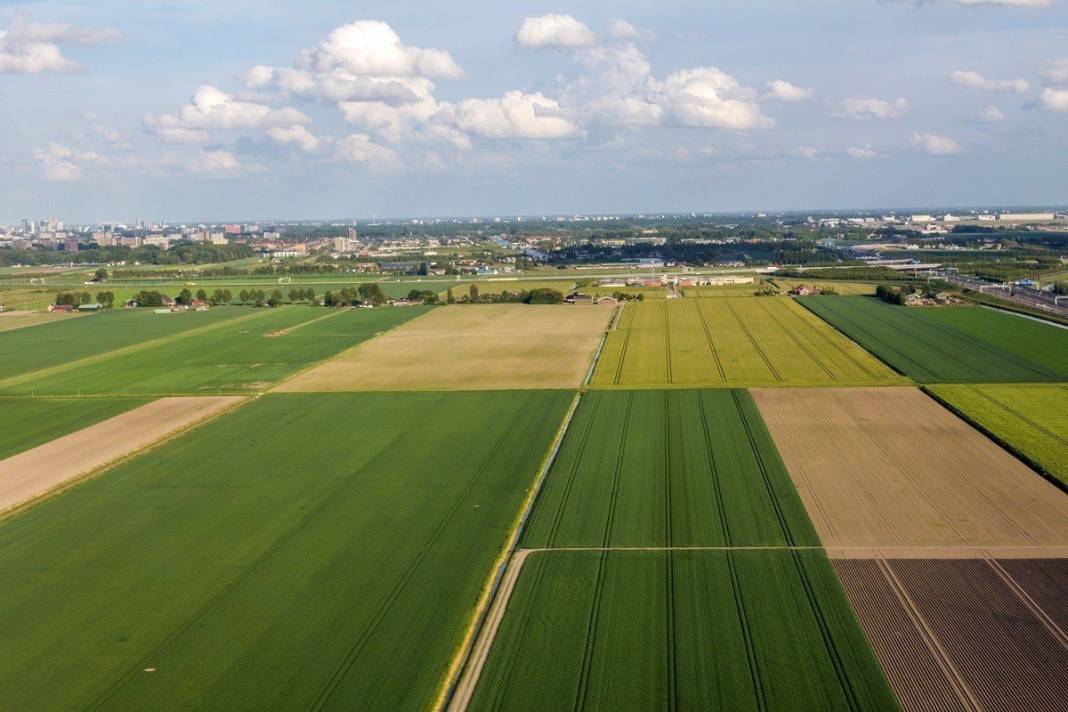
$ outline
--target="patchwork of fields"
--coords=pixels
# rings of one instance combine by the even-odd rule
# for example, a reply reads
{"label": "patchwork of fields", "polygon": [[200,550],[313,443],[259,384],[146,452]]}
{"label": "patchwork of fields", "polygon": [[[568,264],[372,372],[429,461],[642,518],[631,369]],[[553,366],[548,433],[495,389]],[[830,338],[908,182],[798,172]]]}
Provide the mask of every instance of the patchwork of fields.
{"label": "patchwork of fields", "polygon": [[597,387],[733,386],[781,385],[844,385],[905,382],[900,377],[798,305],[792,299],[742,298],[664,300],[626,305],[615,329],[610,332],[591,383]]}
{"label": "patchwork of fields", "polygon": [[146,403],[148,399],[126,398],[99,398],[87,399],[65,398],[48,399],[28,398],[0,398],[0,460],[106,419]]}
{"label": "patchwork of fields", "polygon": [[799,302],[899,371],[921,383],[958,382],[1039,382],[1068,380],[1068,330],[982,307],[924,308],[900,308],[871,298],[849,297],[802,297]]}
{"label": "patchwork of fields", "polygon": [[1068,487],[1068,384],[1051,385],[946,385],[930,386],[929,390],[967,418]]}
{"label": "patchwork of fields", "polygon": [[499,304],[490,305],[438,307],[430,314],[373,340],[283,384],[280,391],[313,392],[368,390],[471,390],[541,388],[573,388],[581,385],[613,311],[609,308],[550,305]]}
{"label": "patchwork of fields", "polygon": [[[273,395],[261,398],[76,488],[2,522],[0,529],[0,688],[10,709],[149,709],[238,705],[250,709],[351,709],[355,700],[363,709],[425,709],[433,700],[490,569],[571,397],[567,392],[522,393]],[[337,423],[359,424],[358,438],[336,430]]]}
{"label": "patchwork of fields", "polygon": [[0,313],[0,332],[24,328],[28,326],[62,321],[67,319],[76,318],[83,315],[76,313],[51,313],[43,311],[9,311]]}

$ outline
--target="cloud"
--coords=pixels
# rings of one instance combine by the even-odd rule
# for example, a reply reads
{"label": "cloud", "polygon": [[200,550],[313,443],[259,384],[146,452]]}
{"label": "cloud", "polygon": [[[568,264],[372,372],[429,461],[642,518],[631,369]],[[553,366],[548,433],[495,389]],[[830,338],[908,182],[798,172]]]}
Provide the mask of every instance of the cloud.
{"label": "cloud", "polygon": [[1068,57],[1050,61],[1042,75],[1052,83],[1068,83]]}
{"label": "cloud", "polygon": [[398,154],[390,148],[377,144],[366,134],[354,133],[338,141],[338,152],[340,156],[351,162],[366,163],[379,168],[393,168],[400,167],[400,160]]}
{"label": "cloud", "polygon": [[1008,91],[1020,94],[1026,93],[1030,87],[1025,79],[1014,79],[996,80],[988,78],[977,72],[972,71],[956,70],[950,74],[950,81],[959,86],[990,91]]}
{"label": "cloud", "polygon": [[998,123],[1004,121],[1006,117],[999,107],[992,105],[985,107],[979,112],[979,120],[987,123]]}
{"label": "cloud", "polygon": [[575,136],[581,132],[579,126],[562,116],[559,103],[539,92],[530,94],[519,91],[509,91],[498,99],[466,99],[454,105],[447,105],[443,110],[443,117],[461,131],[487,138],[503,139],[508,138],[557,139]]}
{"label": "cloud", "polygon": [[294,144],[306,152],[310,153],[315,151],[319,147],[320,143],[319,139],[308,131],[304,126],[296,124],[288,127],[272,127],[267,129],[266,133],[272,139],[283,144]]}
{"label": "cloud", "polygon": [[908,103],[906,99],[900,97],[892,102],[876,98],[854,97],[845,100],[841,103],[837,111],[833,113],[833,117],[854,120],[885,119],[895,119],[901,117],[908,107]]}
{"label": "cloud", "polygon": [[802,158],[810,160],[817,158],[819,155],[818,149],[807,146],[800,146],[792,152],[795,155]]}
{"label": "cloud", "polygon": [[1040,105],[1046,110],[1056,112],[1068,112],[1068,90],[1047,88],[1043,90],[1040,99]]}
{"label": "cloud", "polygon": [[558,14],[547,14],[539,17],[529,17],[525,19],[516,34],[515,39],[520,46],[530,49],[574,49],[593,46],[596,38],[590,28],[570,15]]}
{"label": "cloud", "polygon": [[741,130],[771,128],[775,121],[763,115],[755,101],[755,92],[741,85],[731,76],[714,67],[699,67],[678,71],[668,76],[663,83],[661,94],[662,104],[665,110],[677,124],[690,127],[705,127]]}
{"label": "cloud", "polygon": [[77,27],[67,23],[35,23],[28,20],[21,14],[16,14],[7,31],[0,31],[0,74],[36,74],[46,72],[75,70],[78,65],[64,56],[61,50],[60,45],[77,45],[90,46],[119,40],[123,35],[116,29],[103,27],[99,28]]}
{"label": "cloud", "polygon": [[104,159],[98,154],[91,151],[77,151],[56,143],[50,143],[44,148],[34,148],[33,153],[34,160],[38,163],[45,178],[51,181],[73,181],[82,178],[84,163],[99,163]]}
{"label": "cloud", "polygon": [[873,159],[878,157],[878,153],[873,148],[870,143],[863,146],[851,146],[846,149],[846,154],[853,159],[864,160]]}
{"label": "cloud", "polygon": [[1052,0],[949,0],[954,4],[965,6],[993,6],[1041,8],[1048,7],[1052,4]]}
{"label": "cloud", "polygon": [[208,131],[214,129],[229,130],[252,129],[264,129],[272,127],[284,127],[309,123],[310,119],[297,109],[290,107],[274,109],[264,104],[236,100],[226,92],[209,85],[202,85],[194,92],[191,102],[181,107],[177,115],[161,115],[145,114],[144,124],[165,141],[173,143],[203,143],[209,138]]}
{"label": "cloud", "polygon": [[642,32],[637,29],[634,25],[627,21],[622,19],[611,19],[608,24],[607,35],[613,39],[621,41],[636,41],[642,38]]}
{"label": "cloud", "polygon": [[768,92],[763,95],[763,98],[785,101],[801,101],[809,98],[815,93],[811,89],[799,87],[785,80],[777,79],[767,83]]}
{"label": "cloud", "polygon": [[960,143],[949,137],[939,135],[930,133],[914,133],[911,140],[913,145],[918,149],[931,155],[950,155],[962,153],[964,150]]}

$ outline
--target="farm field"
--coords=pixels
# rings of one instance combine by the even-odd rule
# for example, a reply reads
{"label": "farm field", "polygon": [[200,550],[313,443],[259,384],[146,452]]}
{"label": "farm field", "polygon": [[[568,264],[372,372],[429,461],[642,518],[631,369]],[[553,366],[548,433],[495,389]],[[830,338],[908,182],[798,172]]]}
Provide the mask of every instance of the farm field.
{"label": "farm field", "polygon": [[46,323],[57,322],[81,316],[77,313],[51,313],[43,311],[9,311],[0,313],[0,332],[8,331]]}
{"label": "farm field", "polygon": [[[490,570],[571,398],[570,393],[530,391],[518,393],[266,395],[75,488],[0,522],[0,686],[11,709],[125,709],[200,708],[232,703],[246,709],[352,709],[426,709],[434,699]],[[352,424],[352,436],[337,427]]]}
{"label": "farm field", "polygon": [[774,282],[780,289],[787,291],[803,284],[820,289],[825,288],[833,289],[843,296],[874,295],[876,285],[872,283],[844,281],[813,280],[789,279],[775,278]]}
{"label": "farm field", "polygon": [[318,392],[368,390],[469,390],[577,387],[582,383],[613,310],[594,306],[500,304],[441,307],[388,333],[300,375],[283,384],[278,390],[290,392]]}
{"label": "farm field", "polygon": [[936,397],[947,403],[971,421],[1020,454],[1027,460],[1068,486],[1068,385],[1030,385],[940,385],[927,387]]}
{"label": "farm field", "polygon": [[615,329],[610,331],[591,383],[594,387],[610,387],[843,385],[901,383],[906,381],[790,299],[754,298],[683,299],[627,304]]}
{"label": "farm field", "polygon": [[27,374],[0,384],[0,391],[42,394],[136,394],[163,395],[179,393],[246,393],[265,389],[285,377],[424,313],[428,308],[420,307],[361,309],[329,309],[299,306],[286,306],[281,308],[232,310],[242,316],[207,330],[180,334],[113,357],[70,363],[62,368]]}
{"label": "farm field", "polygon": [[127,398],[46,399],[28,398],[0,398],[0,461],[23,450],[27,450],[146,403],[147,399]]}
{"label": "farm field", "polygon": [[799,302],[899,371],[922,383],[957,382],[1043,382],[1068,380],[1068,331],[1020,317],[979,307],[911,308],[890,305],[872,298],[848,297],[801,297]]}
{"label": "farm field", "polygon": [[1014,710],[1036,712],[1062,710],[1068,694],[1068,650],[1063,635],[1068,618],[1068,559],[958,560],[873,560],[853,559],[832,562],[905,711],[942,710]]}
{"label": "farm field", "polygon": [[240,402],[238,397],[162,398],[119,413],[21,452],[0,461],[0,514],[19,506],[124,457],[165,437],[180,432],[196,423]]}
{"label": "farm field", "polygon": [[706,551],[614,551],[535,551],[527,559],[468,710],[745,710],[894,710],[898,706],[824,556],[818,551],[754,550]]}
{"label": "farm field", "polygon": [[571,279],[539,280],[511,279],[490,279],[486,280],[464,281],[447,283],[440,291],[440,298],[446,298],[448,287],[452,288],[454,298],[458,300],[469,295],[471,286],[477,286],[480,296],[491,295],[499,295],[503,290],[513,293],[545,288],[559,291],[566,296],[575,287],[575,281]]}
{"label": "farm field", "polygon": [[754,283],[746,284],[741,284],[710,286],[679,287],[679,291],[686,298],[745,297],[751,297],[757,291],[767,286],[762,280],[754,279]]}
{"label": "farm field", "polygon": [[749,393],[723,389],[703,391],[591,391],[584,396],[543,486],[521,546],[528,548],[680,546],[760,546],[819,545],[815,533]]}
{"label": "farm field", "polygon": [[834,550],[870,549],[924,557],[941,548],[964,556],[968,550],[998,551],[1015,548],[1029,553],[1048,549],[1068,555],[1068,497],[1014,457],[914,387],[850,389],[758,389],[753,395],[824,545]]}
{"label": "farm field", "polygon": [[40,325],[33,328],[0,332],[0,352],[5,355],[0,361],[0,391],[11,377],[55,366],[65,366],[74,361],[220,323],[248,313],[242,310],[222,308],[204,312],[188,312],[177,314],[158,315],[149,310],[113,310]]}

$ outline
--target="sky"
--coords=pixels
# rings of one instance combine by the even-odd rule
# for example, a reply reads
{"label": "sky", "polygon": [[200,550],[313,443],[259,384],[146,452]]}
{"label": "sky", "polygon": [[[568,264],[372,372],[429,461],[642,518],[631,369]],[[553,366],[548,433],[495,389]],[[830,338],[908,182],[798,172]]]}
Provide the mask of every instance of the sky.
{"label": "sky", "polygon": [[1061,205],[1068,204],[1068,0],[743,0],[449,2],[307,0],[0,2],[0,224],[54,216],[70,222],[329,219],[382,217]]}

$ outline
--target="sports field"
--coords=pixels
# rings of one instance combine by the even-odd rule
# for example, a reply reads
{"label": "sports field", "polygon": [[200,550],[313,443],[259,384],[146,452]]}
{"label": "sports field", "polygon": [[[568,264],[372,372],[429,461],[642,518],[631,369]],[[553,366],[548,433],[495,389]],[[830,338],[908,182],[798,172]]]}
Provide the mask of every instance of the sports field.
{"label": "sports field", "polygon": [[969,420],[1011,448],[1039,468],[1068,486],[1068,385],[1003,385],[946,385],[928,386],[929,390]]}
{"label": "sports field", "polygon": [[591,383],[597,387],[832,385],[845,385],[905,382],[899,376],[790,299],[757,298],[681,299],[627,304],[615,329],[610,332]]}
{"label": "sports field", "polygon": [[441,307],[424,316],[345,353],[283,384],[278,390],[292,392],[319,392],[369,390],[468,390],[578,387],[583,382],[613,310],[595,306],[501,304]]}
{"label": "sports field", "polygon": [[471,710],[800,710],[893,710],[898,707],[823,554],[815,551],[613,551],[534,552],[527,560],[470,705]]}
{"label": "sports field", "polygon": [[853,389],[762,389],[754,392],[755,399],[824,545],[845,550],[873,548],[900,556],[937,556],[941,548],[964,556],[971,549],[991,550],[1018,549],[1038,555],[1037,549],[1051,549],[1068,555],[1068,496],[916,388],[904,387]]}
{"label": "sports field", "polygon": [[567,392],[267,395],[15,517],[0,520],[0,681],[4,707],[12,709],[164,709],[219,707],[254,709],[427,709],[433,700],[489,572],[571,398]]}
{"label": "sports field", "polygon": [[[246,393],[265,389],[285,377],[426,312],[424,307],[333,310],[298,306],[271,309],[230,310],[241,316],[211,328],[178,334],[118,353],[99,356],[16,377],[0,384],[0,391],[12,393],[153,395],[218,393]],[[162,318],[185,318],[185,314],[158,316]]]}
{"label": "sports field", "polygon": [[1046,325],[1033,320],[980,307],[913,308],[890,305],[873,298],[849,297],[802,297],[799,302],[899,371],[922,383],[960,382],[1035,382],[1068,380],[1068,330]]}
{"label": "sports field", "polygon": [[521,546],[528,548],[668,546],[774,546],[818,544],[815,533],[749,393],[724,389],[701,391],[593,391],[585,395],[540,494]]}
{"label": "sports field", "polygon": [[46,399],[18,398],[0,398],[0,460],[111,417],[145,403],[147,399],[127,398],[68,398]]}

